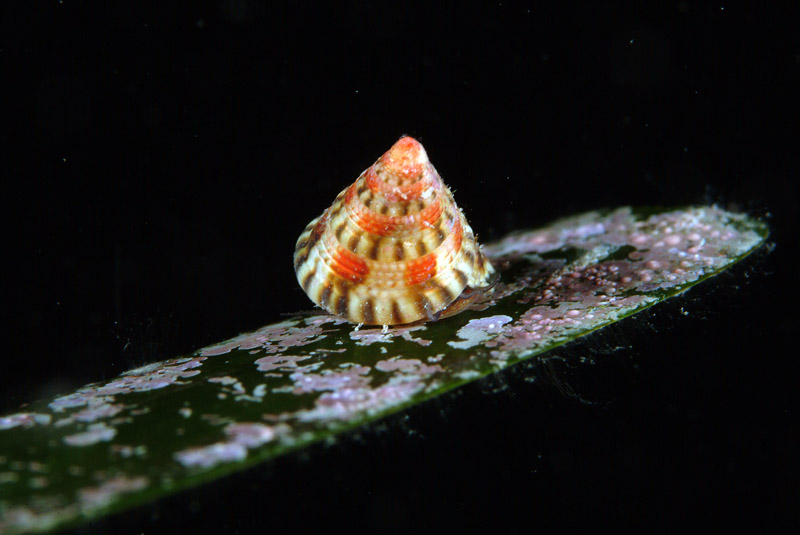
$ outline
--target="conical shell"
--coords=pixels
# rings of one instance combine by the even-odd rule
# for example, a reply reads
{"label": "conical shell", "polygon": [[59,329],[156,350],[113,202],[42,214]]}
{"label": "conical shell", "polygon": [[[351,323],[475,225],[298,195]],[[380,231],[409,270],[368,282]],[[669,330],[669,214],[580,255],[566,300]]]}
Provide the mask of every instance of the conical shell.
{"label": "conical shell", "polygon": [[332,205],[308,225],[297,241],[294,262],[298,281],[312,301],[329,312],[355,323],[382,325],[404,324],[452,314],[461,309],[459,298],[491,287],[494,269],[482,253],[471,228],[419,142],[410,137],[402,137],[350,186],[339,194]]}

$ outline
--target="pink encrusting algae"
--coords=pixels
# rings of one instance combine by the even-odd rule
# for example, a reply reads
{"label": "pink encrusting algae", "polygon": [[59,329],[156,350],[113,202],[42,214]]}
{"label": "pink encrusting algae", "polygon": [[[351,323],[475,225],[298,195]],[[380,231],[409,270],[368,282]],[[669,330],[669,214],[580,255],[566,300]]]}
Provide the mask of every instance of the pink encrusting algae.
{"label": "pink encrusting algae", "polygon": [[[430,397],[608,324],[683,290],[741,258],[763,241],[764,227],[753,220],[710,206],[642,216],[628,209],[588,214],[558,222],[543,230],[512,235],[483,249],[502,277],[493,291],[465,304],[463,313],[441,321],[384,328],[357,328],[336,316],[324,315],[290,319],[197,351],[193,356],[158,362],[125,373],[113,380],[90,385],[0,419],[0,532],[36,531],[79,517],[89,518],[139,492],[162,493],[200,481],[209,470],[225,471],[267,459]],[[34,450],[24,445],[35,437],[46,437]],[[69,481],[67,491],[55,481]],[[27,499],[34,491],[38,500]]]}
{"label": "pink encrusting algae", "polygon": [[48,425],[52,420],[52,416],[49,414],[44,414],[23,412],[4,417],[0,417],[0,430],[5,430],[20,426],[25,427],[30,427],[34,425]]}
{"label": "pink encrusting algae", "polygon": [[86,431],[69,435],[63,437],[63,442],[68,445],[73,446],[87,446],[95,444],[102,441],[108,442],[115,437],[117,433],[117,429],[109,426],[102,422],[89,425]]}
{"label": "pink encrusting algae", "polygon": [[424,332],[426,328],[420,324],[415,326],[397,326],[392,328],[391,332],[387,329],[366,329],[352,330],[349,335],[351,340],[355,341],[357,345],[371,345],[375,343],[391,343],[394,338],[401,338],[406,341],[414,342],[424,347],[429,346],[432,342],[426,339],[414,337],[411,333],[417,331]]}
{"label": "pink encrusting algae", "polygon": [[223,430],[228,439],[204,446],[193,447],[178,451],[174,455],[175,459],[183,466],[189,468],[209,468],[223,462],[240,461],[246,459],[248,449],[256,448],[274,440],[280,433],[285,432],[287,428],[285,425],[271,426],[259,423],[239,423],[227,425]]}

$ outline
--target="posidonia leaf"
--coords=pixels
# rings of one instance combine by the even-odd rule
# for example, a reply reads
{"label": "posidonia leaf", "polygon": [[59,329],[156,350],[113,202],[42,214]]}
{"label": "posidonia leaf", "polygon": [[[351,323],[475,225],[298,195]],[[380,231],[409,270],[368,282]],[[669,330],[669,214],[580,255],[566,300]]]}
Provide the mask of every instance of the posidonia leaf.
{"label": "posidonia leaf", "polygon": [[272,458],[420,402],[565,343],[682,292],[740,260],[764,242],[768,230],[762,222],[710,206],[669,211],[623,209],[589,213],[559,221],[539,230],[514,234],[484,248],[503,275],[493,294],[463,313],[437,322],[384,329],[359,329],[333,316],[296,317],[200,350],[195,353],[128,371],[112,381],[87,385],[75,392],[32,404],[23,411],[0,418],[0,533],[47,531],[140,504]]}

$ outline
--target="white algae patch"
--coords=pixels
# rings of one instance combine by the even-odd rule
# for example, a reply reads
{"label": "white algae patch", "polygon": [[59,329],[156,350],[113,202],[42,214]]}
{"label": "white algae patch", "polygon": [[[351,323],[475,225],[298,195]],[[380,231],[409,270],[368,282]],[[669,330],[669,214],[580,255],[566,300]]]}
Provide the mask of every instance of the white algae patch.
{"label": "white algae patch", "polygon": [[449,341],[447,344],[457,349],[468,349],[478,345],[501,332],[504,325],[512,321],[511,317],[504,315],[498,315],[479,319],[471,320],[463,327],[457,331],[456,335],[464,341],[457,342]]}
{"label": "white algae patch", "polygon": [[51,422],[52,416],[48,414],[32,413],[18,413],[2,417],[0,417],[0,430],[5,430],[20,426],[25,427],[30,427],[36,425],[47,425]]}
{"label": "white algae patch", "polygon": [[188,468],[210,468],[222,462],[240,461],[246,458],[248,449],[256,448],[275,439],[279,433],[286,432],[286,426],[282,425],[274,427],[258,423],[239,423],[226,426],[224,431],[229,439],[200,447],[195,447],[176,452],[174,456],[179,463]]}
{"label": "white algae patch", "polygon": [[70,435],[63,437],[63,442],[71,446],[76,446],[80,447],[93,445],[99,442],[109,441],[116,436],[117,432],[115,428],[109,427],[103,423],[91,424],[86,431]]}

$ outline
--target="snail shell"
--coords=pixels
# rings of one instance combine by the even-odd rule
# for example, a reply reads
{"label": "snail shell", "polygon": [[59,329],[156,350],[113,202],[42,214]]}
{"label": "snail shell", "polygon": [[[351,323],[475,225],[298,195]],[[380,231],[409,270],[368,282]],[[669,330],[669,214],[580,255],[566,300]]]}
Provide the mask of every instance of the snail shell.
{"label": "snail shell", "polygon": [[432,320],[459,312],[476,295],[490,290],[495,279],[493,266],[482,253],[471,228],[419,142],[410,137],[403,137],[341,193],[323,214],[310,222],[297,241],[294,257],[294,264],[298,281],[313,302],[329,312],[355,323],[382,325],[404,324],[426,319]]}

